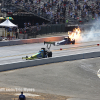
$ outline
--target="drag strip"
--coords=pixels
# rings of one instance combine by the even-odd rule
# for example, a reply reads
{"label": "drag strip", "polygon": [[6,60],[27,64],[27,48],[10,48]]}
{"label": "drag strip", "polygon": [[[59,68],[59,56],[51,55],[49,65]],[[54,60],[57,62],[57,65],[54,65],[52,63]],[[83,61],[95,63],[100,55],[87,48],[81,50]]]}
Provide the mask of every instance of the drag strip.
{"label": "drag strip", "polygon": [[[52,94],[66,96],[71,97],[67,100],[99,100],[100,98],[100,94],[99,96],[100,90],[99,88],[100,80],[97,75],[97,72],[100,68],[100,58],[98,57],[99,58],[84,59],[80,60],[68,61],[60,63],[56,63],[41,65],[36,67],[32,66],[27,68],[16,70],[8,71],[4,72],[0,72],[0,77],[1,75],[0,82],[0,87],[5,87],[5,88],[10,87],[17,88],[15,87],[22,88],[34,88],[35,90],[35,92]],[[29,44],[23,45],[9,46],[1,47],[0,50],[1,54],[0,55],[0,63],[4,66],[1,66],[2,69],[6,68],[3,64],[5,64],[9,63],[9,65],[11,65],[10,63],[25,62],[23,63],[27,64],[27,62],[31,62],[30,63],[34,61],[35,60],[31,61],[21,60],[22,56],[30,55],[35,53],[39,51],[42,47],[47,47],[42,43],[38,43],[40,44],[35,43],[37,44]],[[100,46],[96,44],[100,44],[100,41],[95,41],[93,42],[76,43],[75,45],[69,45],[55,46],[51,46],[51,50],[53,53],[53,57],[69,56],[87,53],[96,52],[100,52]],[[16,64],[10,67],[12,67],[12,68],[16,66]],[[7,69],[9,66],[6,66]],[[47,98],[48,100],[51,98]],[[59,49],[63,48],[62,49],[62,50]],[[40,60],[43,61],[43,59]],[[46,61],[48,60],[47,58]]]}
{"label": "drag strip", "polygon": [[[60,51],[63,50],[61,51],[66,50],[70,50],[77,49],[86,48],[93,47],[97,47],[97,45],[90,45],[88,46],[83,46],[77,47],[67,48],[63,48],[52,50],[52,52]],[[18,56],[28,55],[32,54],[31,55],[34,53],[26,53],[24,54],[15,55],[7,56],[0,57],[1,58],[5,58]]]}
{"label": "drag strip", "polygon": [[[0,47],[0,53],[1,51],[0,58],[1,64],[16,62],[24,62],[27,60],[22,60],[22,56],[23,57],[27,56],[25,55],[30,56],[38,52],[42,47],[46,47],[47,46],[42,43],[36,43],[34,44],[26,44],[22,45],[10,46]],[[100,50],[100,46],[96,45],[100,43],[100,41],[95,41],[93,42],[88,42],[80,43],[76,43],[74,46],[73,44],[67,45],[53,46],[52,44],[51,49],[51,50],[53,53],[53,57],[69,55],[79,54],[93,52],[98,52]],[[60,50],[61,49],[63,50]]]}

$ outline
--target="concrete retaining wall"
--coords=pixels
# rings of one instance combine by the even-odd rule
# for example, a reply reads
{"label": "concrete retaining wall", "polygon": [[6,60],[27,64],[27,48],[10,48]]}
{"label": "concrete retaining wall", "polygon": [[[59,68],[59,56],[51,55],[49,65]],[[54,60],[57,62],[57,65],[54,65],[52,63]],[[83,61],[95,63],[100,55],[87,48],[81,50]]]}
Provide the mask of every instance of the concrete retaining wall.
{"label": "concrete retaining wall", "polygon": [[63,36],[59,36],[55,37],[52,37],[40,38],[26,39],[18,40],[4,41],[0,41],[0,46],[5,46],[18,45],[24,44],[37,43],[41,43],[45,41],[49,42],[54,41],[59,41],[63,39],[65,37]]}
{"label": "concrete retaining wall", "polygon": [[16,69],[28,67],[31,67],[39,65],[47,64],[60,62],[67,61],[77,60],[84,59],[92,58],[96,57],[100,57],[100,52],[92,52],[90,53],[81,54],[66,56],[58,57],[46,58],[33,60],[24,62],[12,63],[10,64],[0,65],[0,71],[4,71]]}

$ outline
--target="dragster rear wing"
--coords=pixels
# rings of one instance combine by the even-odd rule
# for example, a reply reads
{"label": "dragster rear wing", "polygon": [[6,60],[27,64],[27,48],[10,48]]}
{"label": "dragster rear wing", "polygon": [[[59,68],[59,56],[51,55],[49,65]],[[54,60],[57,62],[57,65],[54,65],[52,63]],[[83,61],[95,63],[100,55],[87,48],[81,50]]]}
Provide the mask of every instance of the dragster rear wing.
{"label": "dragster rear wing", "polygon": [[44,45],[47,44],[53,44],[55,47],[55,42],[45,42],[44,40]]}

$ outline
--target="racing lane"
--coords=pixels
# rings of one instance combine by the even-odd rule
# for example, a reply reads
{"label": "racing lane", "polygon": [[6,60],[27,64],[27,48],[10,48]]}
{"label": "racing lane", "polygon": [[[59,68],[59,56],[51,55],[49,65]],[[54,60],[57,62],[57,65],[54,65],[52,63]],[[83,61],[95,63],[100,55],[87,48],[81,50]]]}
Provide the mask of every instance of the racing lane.
{"label": "racing lane", "polygon": [[[47,46],[42,43],[37,43],[35,44],[28,44],[20,45],[12,46],[8,46],[0,47],[0,53],[1,51],[0,58],[1,64],[16,62],[22,62],[27,60],[24,60],[21,58],[26,56],[26,55],[30,56],[38,52],[42,47],[46,47]],[[51,49],[50,49],[53,53],[53,57],[60,56],[78,54],[82,53],[95,52],[100,50],[100,46],[97,46],[97,44],[100,44],[100,41],[95,41],[91,42],[77,43],[75,45],[71,44],[69,45],[65,45],[55,46],[51,45]],[[59,49],[62,48],[62,50]]]}
{"label": "racing lane", "polygon": [[[99,86],[100,84],[100,80],[97,76],[96,74],[98,70],[99,68],[100,70],[100,58],[92,58],[90,59],[86,59],[73,61],[69,61],[60,63],[49,64],[43,65],[36,67],[27,68],[16,70],[11,71],[3,72],[0,73],[1,78],[0,79],[0,87],[6,87],[4,88],[11,87],[30,88],[34,88],[36,92],[46,93],[50,94],[54,94],[68,96],[72,97],[67,100],[99,100],[100,98],[100,90]],[[45,47],[42,42],[39,44],[35,44],[21,45],[5,47],[1,47],[0,52],[2,52],[1,55],[0,60],[2,64],[4,63],[8,63],[20,61],[27,61],[21,59],[22,56],[31,55],[31,53],[36,53],[41,47]],[[54,55],[53,56],[65,55],[69,55],[78,53],[89,52],[99,51],[100,50],[100,46],[98,46],[96,45],[100,43],[100,41],[96,41],[94,42],[80,43],[73,45],[53,46],[51,47],[51,51],[52,49]],[[65,50],[60,50],[58,49],[62,48]],[[50,100],[50,98],[46,99],[49,100]]]}

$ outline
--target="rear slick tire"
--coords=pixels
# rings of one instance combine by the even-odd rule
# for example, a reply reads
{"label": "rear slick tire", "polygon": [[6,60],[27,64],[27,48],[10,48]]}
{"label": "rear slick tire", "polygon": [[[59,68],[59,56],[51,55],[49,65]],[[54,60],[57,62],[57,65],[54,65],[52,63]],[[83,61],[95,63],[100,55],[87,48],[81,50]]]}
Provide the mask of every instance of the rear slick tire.
{"label": "rear slick tire", "polygon": [[73,42],[72,40],[72,44],[75,44],[75,39]]}
{"label": "rear slick tire", "polygon": [[48,57],[52,57],[52,52],[48,52]]}

